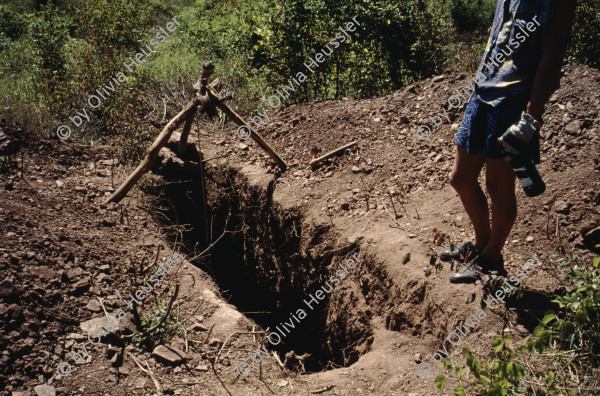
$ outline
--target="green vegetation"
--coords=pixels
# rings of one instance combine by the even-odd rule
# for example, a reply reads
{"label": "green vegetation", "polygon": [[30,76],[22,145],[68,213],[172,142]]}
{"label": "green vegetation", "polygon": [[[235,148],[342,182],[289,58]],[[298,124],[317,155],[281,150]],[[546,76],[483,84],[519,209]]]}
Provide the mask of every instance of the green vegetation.
{"label": "green vegetation", "polygon": [[570,59],[596,68],[600,68],[600,0],[578,0],[577,5],[576,14],[571,35],[571,42],[569,46],[567,54]]}
{"label": "green vegetation", "polygon": [[[445,366],[448,372],[455,372],[459,380],[464,376],[468,368],[473,377],[470,382],[474,383],[478,394],[491,395],[506,395],[508,390],[518,386],[524,375],[524,370],[523,365],[516,361],[513,361],[513,352],[509,345],[513,341],[508,337],[503,337],[495,336],[492,343],[494,354],[494,358],[484,362],[471,353],[470,348],[463,348],[462,353],[466,360],[466,367],[455,366],[447,359],[442,362]],[[439,390],[443,391],[445,386],[446,377],[442,373],[435,378],[435,383]],[[465,389],[459,384],[453,389],[456,396],[466,396]]]}
{"label": "green vegetation", "polygon": [[[577,256],[571,254],[569,258],[554,256],[554,262],[571,268],[563,275],[571,291],[566,290],[551,301],[558,305],[558,311],[548,311],[535,329],[533,339],[528,338],[515,350],[517,357],[508,344],[512,344],[512,340],[505,336],[495,336],[492,343],[493,357],[487,360],[478,358],[466,347],[462,352],[466,360],[466,366],[454,365],[448,358],[440,363],[451,373],[455,373],[460,383],[454,387],[454,394],[458,396],[466,394],[463,386],[466,382],[465,375],[467,371],[473,376],[468,380],[477,390],[477,394],[490,396],[514,394],[557,395],[575,395],[598,389],[598,380],[597,372],[600,366],[600,262],[600,256],[595,258],[591,265],[580,264]],[[446,377],[443,373],[436,377],[435,383],[440,392],[445,389]],[[532,366],[538,367],[537,371],[531,370]],[[529,359],[524,359],[526,353]]]}
{"label": "green vegetation", "polygon": [[[236,95],[233,105],[246,115],[261,107],[279,85],[286,83],[300,71],[307,72],[307,79],[285,104],[321,99],[370,96],[386,93],[449,69],[473,73],[479,63],[495,7],[495,0],[408,0],[399,2],[388,0],[297,0],[293,1],[271,0],[160,0],[23,0],[9,0],[0,5],[0,117],[19,122],[29,129],[52,135],[60,125],[71,125],[74,139],[96,143],[111,143],[123,160],[138,160],[167,116],[174,114],[189,100],[203,60],[213,59],[217,67],[217,74]],[[581,0],[568,55],[572,59],[598,67],[600,35],[600,0]],[[142,49],[175,14],[182,24],[139,69],[127,74],[126,81],[96,109],[89,108],[86,99],[124,69],[124,61]],[[326,45],[353,16],[362,25],[311,75],[302,64]],[[85,107],[91,120],[76,128],[68,119]]]}
{"label": "green vegetation", "polygon": [[[183,335],[185,329],[177,320],[175,312],[168,312],[168,317],[163,320],[163,318],[167,313],[167,306],[163,302],[159,302],[157,307],[154,311],[150,311],[142,314],[141,322],[139,327],[140,329],[133,334],[133,344],[140,349],[151,349],[160,343],[168,341],[175,335]],[[161,323],[161,325],[155,329],[152,328],[158,324]]]}
{"label": "green vegetation", "polygon": [[452,0],[450,4],[450,13],[456,29],[459,33],[471,32],[482,33],[486,32],[491,26],[490,20],[491,22],[494,17],[496,2],[492,0]]}

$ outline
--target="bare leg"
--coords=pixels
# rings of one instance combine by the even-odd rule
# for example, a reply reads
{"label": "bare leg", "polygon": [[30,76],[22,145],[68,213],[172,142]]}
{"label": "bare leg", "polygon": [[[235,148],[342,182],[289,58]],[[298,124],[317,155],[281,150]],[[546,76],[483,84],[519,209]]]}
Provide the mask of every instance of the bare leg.
{"label": "bare leg", "polygon": [[491,234],[489,240],[481,254],[487,258],[495,261],[500,258],[501,251],[509,235],[516,218],[517,212],[517,207],[515,193],[515,174],[510,164],[502,160],[492,159],[486,159],[486,188],[491,198],[492,210],[492,221]]}
{"label": "bare leg", "polygon": [[465,209],[473,225],[475,232],[475,245],[480,251],[486,247],[490,238],[491,230],[490,232],[489,212],[487,199],[478,182],[478,178],[486,159],[480,154],[467,154],[467,149],[461,146],[457,146],[457,151],[454,166],[450,175],[450,183],[459,195]]}

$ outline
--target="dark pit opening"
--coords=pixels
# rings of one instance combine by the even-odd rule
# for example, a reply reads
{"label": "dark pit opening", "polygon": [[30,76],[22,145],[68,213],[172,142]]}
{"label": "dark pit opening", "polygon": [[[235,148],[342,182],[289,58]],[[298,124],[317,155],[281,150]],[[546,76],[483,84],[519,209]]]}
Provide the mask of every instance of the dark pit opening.
{"label": "dark pit opening", "polygon": [[[329,297],[313,305],[314,310],[310,310],[303,300],[310,300],[310,294],[320,287],[330,275],[327,266],[356,250],[355,246],[337,250],[336,255],[326,254],[316,260],[302,257],[302,231],[299,213],[280,213],[271,206],[270,186],[267,190],[248,186],[243,176],[230,169],[208,169],[205,180],[207,195],[206,222],[204,217],[201,177],[178,179],[172,174],[166,175],[169,180],[156,190],[157,207],[172,224],[187,225],[182,237],[189,257],[203,251],[211,241],[221,238],[210,250],[207,256],[192,262],[210,274],[218,285],[224,298],[241,312],[265,329],[286,335],[276,347],[267,343],[267,348],[278,351],[282,359],[292,349],[296,355],[311,354],[303,363],[307,373],[350,365],[369,349],[372,339],[370,327],[365,326],[348,329],[339,319],[334,326],[326,326]],[[311,230],[310,248],[328,241],[327,229]],[[302,320],[298,314],[300,308],[307,314]],[[358,352],[356,346],[360,344],[367,345]]]}

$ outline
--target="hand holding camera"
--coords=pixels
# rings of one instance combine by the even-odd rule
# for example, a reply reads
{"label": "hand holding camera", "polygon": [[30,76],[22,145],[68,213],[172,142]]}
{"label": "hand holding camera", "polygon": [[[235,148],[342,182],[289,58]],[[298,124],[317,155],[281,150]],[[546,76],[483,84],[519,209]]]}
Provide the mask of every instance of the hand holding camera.
{"label": "hand holding camera", "polygon": [[532,197],[542,194],[546,188],[531,156],[530,143],[543,124],[543,122],[536,120],[524,111],[520,120],[509,127],[505,133],[498,139],[498,143],[502,149],[505,156],[503,160],[510,162],[527,196]]}

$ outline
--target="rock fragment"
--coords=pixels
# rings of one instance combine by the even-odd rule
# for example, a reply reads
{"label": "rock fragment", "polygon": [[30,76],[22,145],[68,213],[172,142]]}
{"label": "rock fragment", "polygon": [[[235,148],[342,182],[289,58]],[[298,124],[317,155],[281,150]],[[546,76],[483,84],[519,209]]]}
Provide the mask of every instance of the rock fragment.
{"label": "rock fragment", "polygon": [[166,346],[162,345],[158,345],[153,351],[151,355],[166,364],[174,365],[182,363],[187,359],[186,353],[176,348]]}
{"label": "rock fragment", "polygon": [[43,385],[39,385],[33,388],[37,396],[54,396],[56,395],[56,391],[54,387],[44,384]]}

